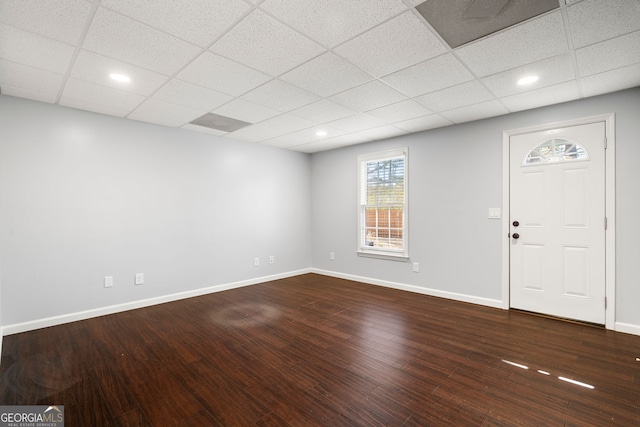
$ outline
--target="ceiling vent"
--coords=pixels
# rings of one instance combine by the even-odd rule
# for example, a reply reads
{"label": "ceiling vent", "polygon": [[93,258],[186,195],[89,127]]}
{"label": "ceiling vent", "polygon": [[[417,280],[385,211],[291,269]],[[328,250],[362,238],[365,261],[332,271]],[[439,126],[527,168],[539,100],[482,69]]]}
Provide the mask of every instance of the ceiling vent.
{"label": "ceiling vent", "polygon": [[252,124],[250,123],[228,117],[211,113],[207,113],[189,123],[191,124],[227,132],[231,132],[242,128]]}
{"label": "ceiling vent", "polygon": [[559,0],[427,0],[415,8],[441,36],[452,49],[509,27],[559,7]]}

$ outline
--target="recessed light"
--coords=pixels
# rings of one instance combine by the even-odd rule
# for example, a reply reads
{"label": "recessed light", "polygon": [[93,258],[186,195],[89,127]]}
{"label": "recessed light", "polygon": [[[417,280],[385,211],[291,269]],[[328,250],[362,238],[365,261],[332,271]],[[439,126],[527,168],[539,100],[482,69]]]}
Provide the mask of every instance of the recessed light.
{"label": "recessed light", "polygon": [[126,83],[131,81],[130,77],[129,77],[125,75],[116,73],[113,73],[109,75],[111,79],[119,82]]}
{"label": "recessed light", "polygon": [[316,132],[316,136],[321,137],[326,136],[327,134],[327,132],[323,130],[321,130]]}
{"label": "recessed light", "polygon": [[535,82],[539,79],[539,77],[535,75],[531,75],[519,79],[517,82],[518,85],[527,85],[531,84]]}

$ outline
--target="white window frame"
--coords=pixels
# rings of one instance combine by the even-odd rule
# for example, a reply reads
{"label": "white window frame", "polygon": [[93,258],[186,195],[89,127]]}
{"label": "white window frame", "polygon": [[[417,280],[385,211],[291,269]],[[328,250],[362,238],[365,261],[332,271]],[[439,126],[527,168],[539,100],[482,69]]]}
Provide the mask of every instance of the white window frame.
{"label": "white window frame", "polygon": [[[358,181],[357,199],[358,209],[358,249],[357,254],[360,256],[401,261],[409,261],[408,224],[408,190],[409,164],[408,147],[401,148],[366,154],[358,156],[358,167],[357,171]],[[373,161],[379,161],[399,157],[404,157],[404,198],[402,206],[402,250],[386,248],[379,248],[366,245],[365,217],[366,195],[363,185],[366,185],[366,163]]]}

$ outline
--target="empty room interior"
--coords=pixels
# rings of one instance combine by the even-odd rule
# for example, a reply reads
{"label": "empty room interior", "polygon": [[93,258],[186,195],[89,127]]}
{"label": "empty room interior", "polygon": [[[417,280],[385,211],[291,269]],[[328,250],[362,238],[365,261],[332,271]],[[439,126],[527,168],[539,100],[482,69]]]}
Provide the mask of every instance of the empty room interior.
{"label": "empty room interior", "polygon": [[126,425],[399,426],[640,425],[640,87],[640,0],[155,0],[0,0],[0,406],[3,414],[19,404],[55,409],[69,426]]}

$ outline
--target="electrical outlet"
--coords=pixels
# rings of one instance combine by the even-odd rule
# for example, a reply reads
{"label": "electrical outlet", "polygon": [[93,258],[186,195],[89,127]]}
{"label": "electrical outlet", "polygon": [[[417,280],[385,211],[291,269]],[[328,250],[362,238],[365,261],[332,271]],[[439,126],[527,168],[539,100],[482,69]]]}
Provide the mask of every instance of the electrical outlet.
{"label": "electrical outlet", "polygon": [[333,261],[334,259],[335,261],[335,256],[334,252],[330,252],[329,257],[329,259]]}
{"label": "electrical outlet", "polygon": [[413,265],[413,272],[418,273],[419,271],[419,264],[418,262],[414,262]]}
{"label": "electrical outlet", "polygon": [[254,267],[258,267],[260,264],[260,260],[257,256],[255,259],[254,257]]}
{"label": "electrical outlet", "polygon": [[143,273],[138,273],[136,274],[135,275],[135,285],[140,285],[144,283],[144,277]]}
{"label": "electrical outlet", "polygon": [[107,288],[113,287],[113,276],[105,276],[104,279],[104,287]]}
{"label": "electrical outlet", "polygon": [[275,258],[273,255],[269,257],[269,264],[274,264],[275,262]]}

